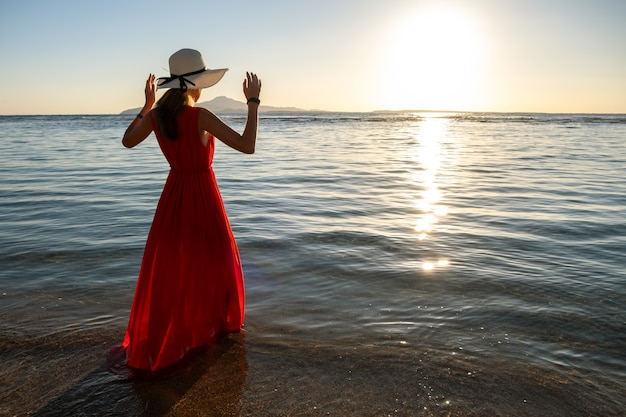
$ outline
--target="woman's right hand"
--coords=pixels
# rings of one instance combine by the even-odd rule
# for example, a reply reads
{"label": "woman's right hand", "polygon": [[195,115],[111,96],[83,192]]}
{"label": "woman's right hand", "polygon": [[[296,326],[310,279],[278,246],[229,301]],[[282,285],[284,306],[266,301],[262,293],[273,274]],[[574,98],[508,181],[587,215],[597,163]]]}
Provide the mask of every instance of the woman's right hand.
{"label": "woman's right hand", "polygon": [[257,75],[253,73],[247,72],[246,77],[243,82],[243,91],[247,101],[251,98],[259,98],[260,93],[261,89],[261,80],[257,76]]}

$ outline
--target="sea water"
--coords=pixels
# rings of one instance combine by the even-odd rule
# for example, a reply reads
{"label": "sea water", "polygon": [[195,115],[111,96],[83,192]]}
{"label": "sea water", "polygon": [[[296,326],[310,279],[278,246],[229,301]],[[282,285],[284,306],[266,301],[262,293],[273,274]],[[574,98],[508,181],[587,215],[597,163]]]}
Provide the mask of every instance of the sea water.
{"label": "sea water", "polygon": [[[127,116],[0,116],[0,415],[184,415],[185,406],[201,410],[200,415],[217,415],[221,406],[240,415],[624,415],[626,407],[626,115],[459,113],[398,113],[323,113],[261,114],[257,152],[250,157],[218,144],[214,167],[244,264],[247,300],[245,332],[212,357],[163,382],[121,383],[106,371],[106,355],[123,337],[147,232],[169,168],[152,136],[135,149],[124,149],[119,141],[130,120]],[[236,114],[220,116],[241,132],[246,119]],[[200,369],[192,378],[189,369]]]}

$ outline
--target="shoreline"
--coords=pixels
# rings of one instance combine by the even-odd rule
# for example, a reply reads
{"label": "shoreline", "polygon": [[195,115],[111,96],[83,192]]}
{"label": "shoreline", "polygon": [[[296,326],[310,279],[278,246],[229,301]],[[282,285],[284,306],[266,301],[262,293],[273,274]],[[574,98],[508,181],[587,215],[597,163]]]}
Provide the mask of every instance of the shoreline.
{"label": "shoreline", "polygon": [[302,341],[287,334],[258,334],[253,330],[232,335],[163,376],[148,380],[123,381],[106,370],[106,355],[120,330],[94,330],[71,335],[60,333],[34,344],[23,340],[19,356],[29,359],[14,368],[14,373],[3,376],[3,386],[18,388],[4,397],[0,415],[23,416],[60,416],[81,414],[115,416],[145,415],[158,416],[217,415],[248,416],[315,416],[319,415],[362,416],[398,415],[403,416],[481,416],[504,415],[511,416],[620,415],[620,401],[626,398],[620,387],[600,386],[588,382],[587,376],[573,369],[553,369],[468,353],[451,353],[440,347],[432,346],[412,349],[325,342]]}

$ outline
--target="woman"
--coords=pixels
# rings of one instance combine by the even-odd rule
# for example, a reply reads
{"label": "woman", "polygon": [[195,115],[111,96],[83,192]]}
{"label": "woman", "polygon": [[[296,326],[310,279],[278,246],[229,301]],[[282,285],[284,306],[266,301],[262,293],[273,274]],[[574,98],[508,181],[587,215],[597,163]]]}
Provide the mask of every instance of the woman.
{"label": "woman", "polygon": [[[158,204],[147,240],[125,338],[119,351],[125,353],[126,364],[131,368],[153,372],[173,364],[182,358],[192,349],[213,344],[225,333],[239,331],[243,325],[244,311],[244,296],[243,275],[239,255],[211,165],[216,137],[227,145],[243,153],[252,154],[255,150],[261,82],[254,73],[247,73],[243,83],[243,91],[248,104],[248,117],[243,134],[239,134],[206,109],[193,107],[199,98],[202,88],[210,87],[219,81],[228,69],[208,70],[199,51],[183,49],[170,56],[170,77],[156,80],[151,73],[145,85],[145,105],[123,135],[122,144],[130,148],[139,144],[154,131],[160,147],[171,168]],[[170,88],[153,108],[156,88]]]}

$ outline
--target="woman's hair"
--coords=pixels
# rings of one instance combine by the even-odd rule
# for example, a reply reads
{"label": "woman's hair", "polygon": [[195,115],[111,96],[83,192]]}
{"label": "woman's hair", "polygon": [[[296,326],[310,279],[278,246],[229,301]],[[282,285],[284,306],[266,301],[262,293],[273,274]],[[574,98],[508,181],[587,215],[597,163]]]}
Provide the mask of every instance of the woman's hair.
{"label": "woman's hair", "polygon": [[159,100],[155,109],[155,118],[157,126],[162,136],[169,140],[176,140],[178,135],[177,122],[177,117],[183,110],[185,106],[191,104],[193,100],[190,95],[190,91],[188,90],[184,91],[180,89],[174,89],[172,88],[167,91]]}

